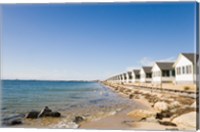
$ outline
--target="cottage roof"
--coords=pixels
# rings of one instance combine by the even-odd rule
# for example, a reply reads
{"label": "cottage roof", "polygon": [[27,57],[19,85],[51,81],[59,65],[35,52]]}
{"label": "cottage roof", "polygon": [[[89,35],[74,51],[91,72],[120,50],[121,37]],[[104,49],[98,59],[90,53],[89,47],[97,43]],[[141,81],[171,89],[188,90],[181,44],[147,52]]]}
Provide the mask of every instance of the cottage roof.
{"label": "cottage roof", "polygon": [[174,62],[156,62],[157,66],[162,70],[168,70],[173,69],[173,66]]}
{"label": "cottage roof", "polygon": [[184,56],[194,64],[195,62],[195,58],[198,56],[196,54],[192,53],[180,53]]}
{"label": "cottage roof", "polygon": [[133,70],[133,73],[136,75],[138,75],[140,71],[141,70],[136,69],[138,70],[134,69],[136,70]]}
{"label": "cottage roof", "polygon": [[143,69],[145,73],[151,73],[151,71],[152,67],[148,66],[143,67],[141,68]]}
{"label": "cottage roof", "polygon": [[129,71],[127,72],[129,76],[132,75],[132,72]]}

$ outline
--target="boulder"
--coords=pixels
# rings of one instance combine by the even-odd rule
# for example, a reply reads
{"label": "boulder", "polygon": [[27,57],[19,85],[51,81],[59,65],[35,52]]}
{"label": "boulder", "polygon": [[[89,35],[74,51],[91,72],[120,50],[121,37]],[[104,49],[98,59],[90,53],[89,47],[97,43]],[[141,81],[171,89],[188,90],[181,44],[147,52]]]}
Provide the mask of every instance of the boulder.
{"label": "boulder", "polygon": [[12,120],[8,120],[2,123],[5,125],[11,126],[15,125],[19,125],[22,124],[22,120],[20,119],[10,119]]}
{"label": "boulder", "polygon": [[171,117],[173,114],[172,112],[168,111],[163,111],[161,112],[156,114],[156,119],[160,119],[167,118]]}
{"label": "boulder", "polygon": [[32,111],[30,112],[24,117],[34,119],[38,118],[38,116],[40,112],[36,111]]}
{"label": "boulder", "polygon": [[43,117],[49,115],[51,115],[49,114],[53,111],[47,107],[49,106],[45,106],[45,108],[41,110],[38,116],[39,117]]}
{"label": "boulder", "polygon": [[74,120],[72,121],[78,124],[79,123],[83,121],[84,121],[84,117],[80,116],[76,116]]}
{"label": "boulder", "polygon": [[22,114],[18,115],[16,115],[11,117],[5,118],[2,120],[2,124],[7,126],[18,125],[22,124],[22,120],[24,117],[24,115]]}
{"label": "boulder", "polygon": [[132,118],[136,120],[140,120],[148,118],[156,115],[157,114],[153,111],[151,111],[139,109],[137,110],[135,110],[128,113],[127,115]]}
{"label": "boulder", "polygon": [[175,126],[177,125],[169,121],[159,121],[158,120],[159,124],[167,126]]}
{"label": "boulder", "polygon": [[61,115],[62,114],[58,112],[54,112],[46,106],[46,107],[39,112],[37,111],[33,111],[29,112],[26,116],[26,118],[30,118],[34,119],[44,117],[60,117]]}
{"label": "boulder", "polygon": [[197,104],[196,106],[196,101],[194,101],[194,103],[189,107],[196,108]]}
{"label": "boulder", "polygon": [[62,114],[58,112],[54,112],[46,106],[45,107],[45,108],[41,110],[38,116],[39,117],[60,117],[61,115]]}
{"label": "boulder", "polygon": [[180,130],[195,130],[196,128],[196,115],[197,117],[195,110],[194,112],[190,112],[177,117],[172,120],[172,123],[175,123],[178,127]]}
{"label": "boulder", "polygon": [[169,107],[167,103],[162,101],[163,102],[156,102],[154,105],[154,109],[159,112],[166,111],[170,108]]}
{"label": "boulder", "polygon": [[44,116],[55,117],[60,117],[62,115],[58,112],[51,112],[47,114]]}
{"label": "boulder", "polygon": [[129,99],[131,99],[135,96],[132,94],[131,94],[129,95]]}
{"label": "boulder", "polygon": [[173,109],[181,106],[181,105],[178,101],[174,101],[169,105],[170,109]]}

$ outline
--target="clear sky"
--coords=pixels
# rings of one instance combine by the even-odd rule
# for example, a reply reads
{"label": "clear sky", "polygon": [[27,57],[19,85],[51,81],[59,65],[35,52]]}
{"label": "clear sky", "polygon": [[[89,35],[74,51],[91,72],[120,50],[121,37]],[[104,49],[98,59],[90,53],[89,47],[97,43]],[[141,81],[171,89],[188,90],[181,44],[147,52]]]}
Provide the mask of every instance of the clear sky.
{"label": "clear sky", "polygon": [[195,12],[195,3],[134,3],[130,4],[63,4],[25,5],[2,5],[2,23],[2,77],[5,79],[42,79],[65,80],[80,80],[105,79],[115,74],[123,72],[132,68],[138,68],[142,65],[149,65],[156,60],[166,60],[171,61],[177,58],[179,52],[194,52]]}

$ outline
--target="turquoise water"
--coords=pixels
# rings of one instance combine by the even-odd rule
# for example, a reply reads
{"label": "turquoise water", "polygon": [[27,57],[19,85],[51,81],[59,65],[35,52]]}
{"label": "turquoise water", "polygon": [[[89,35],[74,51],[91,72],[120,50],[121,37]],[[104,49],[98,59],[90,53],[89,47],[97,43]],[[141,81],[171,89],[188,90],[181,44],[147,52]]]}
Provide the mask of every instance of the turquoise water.
{"label": "turquoise water", "polygon": [[111,90],[96,82],[90,82],[56,81],[35,81],[13,80],[2,80],[2,114],[3,118],[5,117],[9,117],[13,115],[22,114],[26,113],[32,110],[41,110],[44,106],[48,106],[52,109],[57,111],[62,112],[66,111],[74,113],[77,109],[88,109],[89,113],[93,111],[93,112],[97,109],[102,111],[103,109],[108,111],[113,109],[120,108],[121,105],[127,104],[127,99],[122,98]]}

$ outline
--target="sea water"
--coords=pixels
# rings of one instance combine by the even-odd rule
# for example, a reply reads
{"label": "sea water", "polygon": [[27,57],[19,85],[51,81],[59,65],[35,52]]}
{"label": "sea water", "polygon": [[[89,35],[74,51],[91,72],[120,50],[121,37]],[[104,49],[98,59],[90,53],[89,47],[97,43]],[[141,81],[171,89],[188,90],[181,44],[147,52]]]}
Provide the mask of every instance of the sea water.
{"label": "sea water", "polygon": [[94,121],[103,116],[115,114],[116,112],[126,106],[132,105],[132,101],[130,101],[126,98],[121,97],[110,89],[97,82],[73,81],[46,81],[24,80],[2,80],[2,101],[1,114],[2,118],[12,117],[12,116],[20,114],[24,114],[29,112],[35,110],[39,111],[46,106],[47,106],[54,111],[58,111],[65,116],[65,121],[71,121],[75,116],[79,115],[87,117],[93,117]]}

